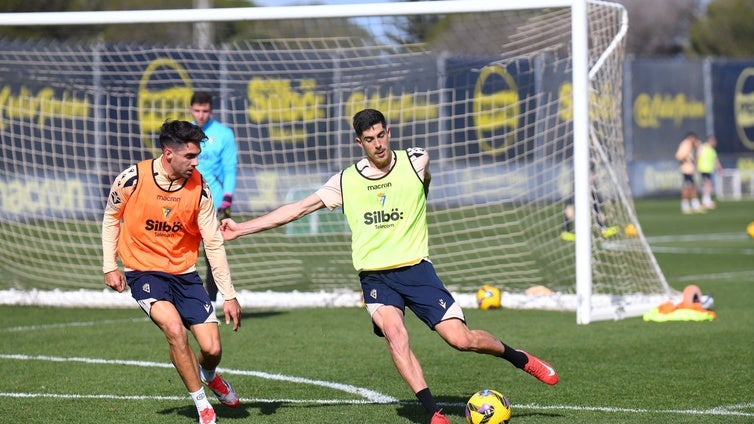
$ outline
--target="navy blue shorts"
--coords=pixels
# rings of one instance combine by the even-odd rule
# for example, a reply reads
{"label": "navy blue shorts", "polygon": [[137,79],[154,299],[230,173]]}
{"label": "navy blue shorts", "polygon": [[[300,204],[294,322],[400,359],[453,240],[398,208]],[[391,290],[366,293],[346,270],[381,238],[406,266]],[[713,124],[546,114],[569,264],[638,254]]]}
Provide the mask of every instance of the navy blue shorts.
{"label": "navy blue shorts", "polygon": [[[389,270],[379,271],[362,271],[359,275],[365,304],[381,304],[393,306],[404,312],[407,307],[432,330],[443,319],[449,307],[455,303],[454,299],[438,277],[432,264],[427,261],[423,261],[416,265]],[[375,325],[375,333],[379,336],[383,336],[380,330]]]}
{"label": "navy blue shorts", "polygon": [[158,300],[168,301],[174,305],[181,317],[183,323],[188,329],[191,325],[212,322],[218,322],[213,305],[198,273],[194,272],[178,275],[154,271],[143,272],[139,271],[127,271],[125,275],[133,297],[149,317],[151,305]]}

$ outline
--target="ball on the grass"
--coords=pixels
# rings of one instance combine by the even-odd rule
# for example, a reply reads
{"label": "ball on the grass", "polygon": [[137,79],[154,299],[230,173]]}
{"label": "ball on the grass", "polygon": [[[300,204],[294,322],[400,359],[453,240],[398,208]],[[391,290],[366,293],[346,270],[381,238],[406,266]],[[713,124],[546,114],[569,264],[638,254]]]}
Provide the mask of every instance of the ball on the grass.
{"label": "ball on the grass", "polygon": [[476,295],[477,304],[480,309],[485,310],[492,309],[496,309],[501,307],[501,293],[499,289],[493,286],[489,285],[485,285],[479,289]]}
{"label": "ball on the grass", "polygon": [[635,226],[631,223],[630,223],[625,226],[624,231],[625,235],[628,237],[636,237],[638,236],[638,232]]}
{"label": "ball on the grass", "polygon": [[486,389],[478,392],[471,396],[467,402],[465,412],[466,422],[469,424],[500,424],[509,423],[511,416],[511,408],[508,399],[500,392],[490,389]]}
{"label": "ball on the grass", "polygon": [[754,238],[754,220],[747,225],[746,230],[747,234],[751,237]]}

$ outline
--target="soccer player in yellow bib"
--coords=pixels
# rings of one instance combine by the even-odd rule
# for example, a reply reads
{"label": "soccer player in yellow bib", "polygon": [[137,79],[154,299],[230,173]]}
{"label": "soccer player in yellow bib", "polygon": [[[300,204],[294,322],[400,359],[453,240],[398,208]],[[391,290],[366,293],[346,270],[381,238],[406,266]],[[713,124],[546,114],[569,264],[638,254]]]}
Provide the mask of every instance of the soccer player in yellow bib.
{"label": "soccer player in yellow bib", "polygon": [[298,201],[284,205],[262,216],[238,224],[231,219],[223,220],[222,231],[226,240],[278,227],[326,207],[331,210],[342,206],[352,233],[352,261],[360,279],[366,309],[371,317],[375,334],[385,339],[395,367],[431,417],[430,424],[447,424],[451,422],[442,413],[429,389],[420,364],[410,347],[409,336],[403,319],[406,307],[455,349],[486,354],[501,357],[547,384],[555,385],[559,377],[551,365],[523,351],[512,348],[486,331],[469,329],[466,325],[463,311],[438,277],[428,257],[428,236],[426,216],[426,198],[430,182],[429,155],[424,149],[390,150],[390,129],[382,112],[372,109],[365,109],[355,114],[353,121],[357,144],[363,149],[365,157],[333,176],[315,192]]}
{"label": "soccer player in yellow bib", "polygon": [[697,168],[701,176],[702,190],[702,206],[706,209],[715,209],[716,205],[712,199],[712,191],[713,187],[712,176],[714,172],[723,173],[723,168],[719,160],[716,149],[717,141],[715,135],[709,135],[706,140],[699,148],[697,163]]}

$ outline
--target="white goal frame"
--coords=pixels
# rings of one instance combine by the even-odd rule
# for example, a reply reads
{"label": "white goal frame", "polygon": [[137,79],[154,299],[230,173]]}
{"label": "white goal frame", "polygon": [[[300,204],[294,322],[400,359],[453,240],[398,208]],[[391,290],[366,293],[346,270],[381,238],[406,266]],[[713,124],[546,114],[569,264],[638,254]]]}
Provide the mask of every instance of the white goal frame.
{"label": "white goal frame", "polygon": [[[487,0],[446,1],[410,2],[364,4],[200,9],[70,12],[16,13],[0,14],[0,25],[25,26],[154,23],[194,23],[251,20],[274,20],[320,18],[336,16],[354,18],[369,16],[422,15],[429,11],[433,14],[555,8],[571,8],[572,44],[573,127],[574,143],[573,155],[575,224],[576,319],[578,324],[587,324],[593,321],[640,315],[646,310],[646,304],[628,311],[619,305],[604,311],[597,311],[592,303],[592,281],[591,192],[589,178],[589,146],[590,132],[589,99],[588,93],[590,76],[600,67],[602,60],[598,60],[590,71],[588,61],[587,0],[512,0],[495,2]],[[622,27],[619,33],[621,37],[625,36],[628,26],[627,18],[624,9]],[[655,263],[663,285],[667,286],[659,266]],[[603,3],[592,0],[591,3]]]}

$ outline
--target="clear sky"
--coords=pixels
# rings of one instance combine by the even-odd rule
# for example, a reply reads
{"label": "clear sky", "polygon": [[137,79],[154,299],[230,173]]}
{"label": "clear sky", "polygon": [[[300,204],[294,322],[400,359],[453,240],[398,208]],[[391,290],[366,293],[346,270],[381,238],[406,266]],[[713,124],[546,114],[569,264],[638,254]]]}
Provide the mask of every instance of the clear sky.
{"label": "clear sky", "polygon": [[[350,4],[379,3],[385,3],[393,1],[401,1],[399,0],[252,0],[258,6],[293,6],[317,4],[321,5]],[[385,34],[380,30],[375,31],[375,28],[370,28],[377,37],[381,37]]]}

